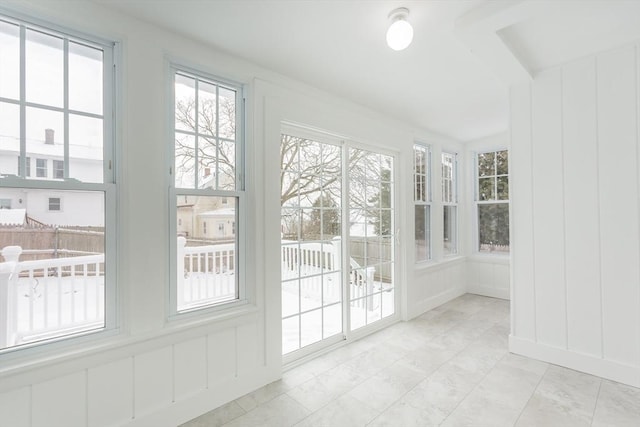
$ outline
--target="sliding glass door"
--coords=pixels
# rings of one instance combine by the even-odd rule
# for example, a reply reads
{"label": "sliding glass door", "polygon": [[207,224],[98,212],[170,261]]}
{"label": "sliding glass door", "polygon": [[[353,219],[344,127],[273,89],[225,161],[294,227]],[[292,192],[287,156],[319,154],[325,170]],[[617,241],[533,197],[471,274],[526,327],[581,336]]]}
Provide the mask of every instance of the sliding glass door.
{"label": "sliding glass door", "polygon": [[283,354],[287,355],[331,344],[348,337],[351,332],[395,313],[394,267],[393,157],[352,147],[342,141],[327,141],[323,138],[305,138],[292,133],[282,133],[280,150],[281,168],[281,257]]}

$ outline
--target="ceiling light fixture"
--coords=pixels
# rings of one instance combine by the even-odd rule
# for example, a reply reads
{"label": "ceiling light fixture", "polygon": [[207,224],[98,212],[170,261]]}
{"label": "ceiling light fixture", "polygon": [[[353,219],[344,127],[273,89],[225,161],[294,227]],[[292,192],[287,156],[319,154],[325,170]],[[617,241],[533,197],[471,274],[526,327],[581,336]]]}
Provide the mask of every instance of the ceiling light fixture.
{"label": "ceiling light fixture", "polygon": [[392,49],[397,51],[405,49],[412,42],[413,36],[413,29],[411,25],[407,20],[409,13],[409,9],[402,7],[390,12],[389,17],[391,24],[388,29],[386,35],[386,39],[388,46]]}

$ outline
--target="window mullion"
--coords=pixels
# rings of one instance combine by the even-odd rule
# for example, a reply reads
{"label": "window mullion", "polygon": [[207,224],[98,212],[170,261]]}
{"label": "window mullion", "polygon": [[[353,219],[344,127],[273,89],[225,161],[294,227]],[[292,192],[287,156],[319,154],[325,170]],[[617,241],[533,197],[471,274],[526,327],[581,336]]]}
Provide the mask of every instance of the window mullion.
{"label": "window mullion", "polygon": [[194,120],[195,126],[194,133],[195,131],[194,144],[194,170],[195,188],[198,189],[199,187],[199,79],[195,79],[195,88],[194,103],[195,118]]}
{"label": "window mullion", "polygon": [[63,168],[64,170],[63,175],[64,179],[69,178],[69,40],[65,37],[63,40],[63,106],[64,110],[63,115],[64,119],[63,130],[64,133],[63,138],[64,149],[63,160]]}

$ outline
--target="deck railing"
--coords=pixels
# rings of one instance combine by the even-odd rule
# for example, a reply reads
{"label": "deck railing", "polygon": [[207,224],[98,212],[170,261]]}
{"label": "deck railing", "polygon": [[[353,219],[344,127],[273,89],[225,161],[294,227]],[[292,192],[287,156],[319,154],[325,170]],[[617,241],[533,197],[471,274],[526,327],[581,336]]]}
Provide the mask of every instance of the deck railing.
{"label": "deck railing", "polygon": [[29,253],[18,246],[7,246],[0,253],[5,261],[0,263],[0,348],[5,348],[33,341],[60,336],[82,331],[96,329],[104,326],[104,254],[24,261],[20,261],[20,255]]}

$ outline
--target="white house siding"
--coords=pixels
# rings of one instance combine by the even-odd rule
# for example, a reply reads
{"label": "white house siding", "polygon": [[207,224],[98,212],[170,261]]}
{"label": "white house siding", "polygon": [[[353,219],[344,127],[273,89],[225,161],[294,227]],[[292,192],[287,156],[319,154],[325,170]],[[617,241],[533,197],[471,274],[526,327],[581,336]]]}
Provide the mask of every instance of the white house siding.
{"label": "white house siding", "polygon": [[511,133],[512,257],[513,261],[511,350],[636,386],[640,386],[640,260],[639,213],[638,84],[638,46],[628,46],[577,61],[539,74],[532,83],[514,87],[511,94]]}
{"label": "white house siding", "polygon": [[[419,138],[439,150],[462,151],[460,144],[421,129],[415,129],[223,53],[104,8],[93,2],[31,0],[6,1],[2,4],[70,28],[121,42],[122,59],[117,72],[121,78],[118,141],[120,150],[117,163],[119,188],[118,211],[118,300],[120,327],[112,336],[89,340],[71,347],[62,345],[48,353],[27,352],[5,359],[0,367],[0,412],[3,424],[15,426],[74,425],[104,426],[115,425],[177,425],[278,378],[281,372],[280,274],[274,266],[280,263],[280,213],[278,183],[278,153],[282,121],[306,124],[314,128],[352,136],[355,140],[396,151],[398,159],[397,223],[402,236],[413,236],[412,168],[414,139]],[[249,195],[244,206],[248,214],[243,236],[246,240],[246,277],[249,303],[246,310],[197,318],[193,325],[184,321],[167,321],[166,291],[170,274],[167,261],[169,254],[166,151],[163,144],[167,139],[167,76],[165,67],[168,56],[213,74],[248,84],[247,183]],[[415,270],[413,260],[413,240],[404,237],[397,256],[399,293],[403,316],[408,318],[464,292],[464,257],[445,263],[435,261]],[[441,244],[441,236],[434,235],[434,245]],[[434,230],[438,228],[439,219],[434,219]]]}

